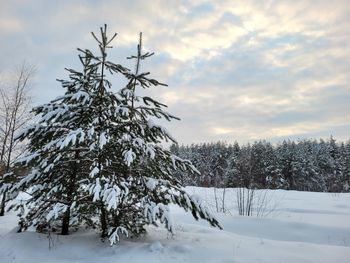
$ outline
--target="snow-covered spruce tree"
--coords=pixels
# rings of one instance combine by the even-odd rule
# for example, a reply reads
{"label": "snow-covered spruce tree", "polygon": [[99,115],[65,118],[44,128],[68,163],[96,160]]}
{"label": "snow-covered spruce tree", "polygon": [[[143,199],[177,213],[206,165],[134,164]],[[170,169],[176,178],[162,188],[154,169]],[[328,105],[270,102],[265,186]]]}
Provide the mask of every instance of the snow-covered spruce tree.
{"label": "snow-covered spruce tree", "polygon": [[[17,137],[21,140],[29,139],[28,154],[19,162],[33,169],[14,186],[12,192],[23,190],[29,192],[32,196],[27,203],[29,211],[21,221],[22,227],[33,226],[50,226],[59,219],[62,221],[62,234],[68,234],[71,223],[87,223],[100,227],[102,237],[108,236],[112,245],[117,241],[120,233],[132,236],[145,232],[145,225],[162,222],[171,233],[175,230],[170,216],[168,204],[174,203],[190,211],[196,219],[202,218],[208,221],[214,226],[221,228],[219,224],[197,197],[188,195],[179,182],[173,175],[176,170],[193,173],[197,172],[190,162],[177,157],[161,146],[162,140],[176,142],[164,128],[154,123],[156,118],[164,118],[169,121],[177,118],[164,111],[165,105],[149,97],[137,95],[137,88],[147,88],[163,84],[148,77],[149,73],[140,71],[141,61],[154,54],[141,52],[141,36],[136,55],[129,58],[136,60],[136,68],[133,72],[120,65],[107,60],[107,51],[116,34],[108,40],[105,26],[101,31],[101,38],[93,35],[99,46],[100,54],[96,56],[90,50],[79,50],[83,71],[68,70],[70,74],[70,80],[61,82],[66,91],[64,96],[34,109],[35,114],[40,117],[38,123],[28,128]],[[127,78],[128,84],[118,92],[114,92],[111,83],[107,78],[117,73]]]}
{"label": "snow-covered spruce tree", "polygon": [[60,80],[62,87],[66,90],[64,95],[48,103],[33,109],[34,114],[39,118],[38,122],[30,126],[17,136],[18,140],[29,140],[27,154],[17,164],[30,168],[30,172],[12,187],[12,192],[25,191],[30,193],[31,197],[25,205],[30,209],[20,222],[23,230],[29,226],[35,226],[39,230],[44,227],[51,227],[57,220],[61,220],[61,234],[69,234],[69,226],[83,222],[92,224],[100,204],[96,203],[92,193],[87,194],[87,185],[97,169],[89,170],[97,163],[97,167],[102,166],[100,158],[101,151],[96,151],[96,148],[102,148],[103,138],[101,123],[119,122],[119,102],[115,94],[107,90],[111,84],[105,77],[105,71],[116,73],[127,70],[123,67],[106,60],[106,49],[115,36],[109,41],[105,36],[105,31],[101,31],[103,37],[100,46],[101,56],[94,56],[89,50],[80,50],[79,58],[83,68],[82,72],[68,69],[70,79],[68,81]]}
{"label": "snow-covered spruce tree", "polygon": [[[151,224],[164,223],[169,232],[175,232],[168,205],[174,203],[190,211],[196,219],[201,218],[205,219],[215,226],[221,228],[219,224],[197,197],[188,195],[174,175],[177,169],[183,172],[197,173],[196,169],[189,161],[181,159],[162,147],[161,142],[166,141],[176,142],[166,130],[153,121],[163,118],[169,121],[177,118],[164,111],[165,105],[149,97],[138,95],[138,89],[145,89],[160,85],[165,85],[149,77],[150,72],[141,72],[141,61],[153,55],[153,53],[142,53],[142,38],[140,34],[140,41],[137,47],[137,54],[128,58],[135,60],[135,70],[122,72],[128,80],[127,85],[118,92],[121,103],[119,107],[121,120],[117,125],[118,132],[113,133],[111,128],[104,131],[106,139],[105,146],[107,150],[106,153],[110,159],[104,168],[98,172],[88,189],[94,189],[94,196],[105,204],[104,221],[108,227],[109,239],[112,244],[118,240],[120,232],[130,235],[137,235],[145,231],[144,225]],[[110,169],[115,173],[104,177],[99,175],[105,169]]]}

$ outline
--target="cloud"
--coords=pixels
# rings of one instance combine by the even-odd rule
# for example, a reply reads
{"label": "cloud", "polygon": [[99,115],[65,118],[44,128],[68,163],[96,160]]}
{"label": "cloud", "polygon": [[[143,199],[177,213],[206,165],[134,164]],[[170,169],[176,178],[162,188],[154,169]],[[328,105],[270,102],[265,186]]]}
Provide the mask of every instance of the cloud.
{"label": "cloud", "polygon": [[150,70],[154,77],[168,84],[168,88],[157,88],[148,92],[169,105],[169,111],[181,117],[182,121],[169,124],[169,129],[183,143],[220,140],[245,142],[260,139],[278,140],[284,138],[327,137],[331,134],[343,141],[350,138],[345,129],[350,126],[350,45],[349,15],[350,7],[347,0],[329,1],[324,0],[310,1],[265,1],[249,0],[245,1],[157,0],[150,2],[138,0],[120,1],[49,1],[17,1],[4,3],[0,12],[0,36],[7,40],[1,42],[2,58],[0,62],[0,71],[5,71],[9,64],[19,63],[24,59],[37,65],[38,71],[34,91],[37,104],[63,93],[55,79],[68,77],[63,67],[80,68],[75,54],[77,47],[96,49],[89,33],[107,22],[111,31],[119,33],[114,45],[118,48],[110,55],[111,59],[124,63],[125,57],[134,52],[139,31],[143,32],[144,48],[157,53],[141,67],[144,71]]}

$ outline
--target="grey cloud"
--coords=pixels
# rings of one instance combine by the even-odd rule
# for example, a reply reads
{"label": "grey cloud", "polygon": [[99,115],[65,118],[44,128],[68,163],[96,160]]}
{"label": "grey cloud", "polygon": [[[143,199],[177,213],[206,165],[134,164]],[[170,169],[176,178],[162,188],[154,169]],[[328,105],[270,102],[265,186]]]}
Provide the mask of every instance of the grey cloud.
{"label": "grey cloud", "polygon": [[[169,111],[181,117],[183,121],[166,124],[180,142],[224,140],[252,141],[257,138],[275,140],[286,138],[323,136],[327,137],[331,134],[344,140],[350,136],[345,132],[350,122],[348,102],[350,98],[350,55],[349,18],[345,15],[349,8],[345,1],[333,3],[331,15],[329,1],[318,1],[317,7],[312,0],[296,4],[285,1],[266,3],[259,1],[247,1],[233,5],[231,1],[204,2],[200,1],[148,1],[37,1],[33,3],[18,2],[6,3],[0,14],[9,21],[16,21],[12,29],[0,20],[0,28],[9,28],[0,32],[0,36],[7,40],[1,42],[2,58],[0,62],[0,70],[4,70],[10,64],[17,64],[24,59],[38,65],[38,75],[33,92],[37,102],[41,103],[62,93],[62,89],[54,79],[67,77],[64,67],[78,68],[76,47],[95,48],[89,32],[96,29],[104,23],[108,23],[111,30],[120,33],[115,44],[117,48],[110,58],[125,63],[125,57],[134,51],[139,31],[143,31],[145,48],[157,52],[155,56],[143,65],[143,69],[152,73],[159,80],[169,84],[168,88],[155,89],[149,93],[169,104]],[[116,80],[116,85],[123,85]]]}

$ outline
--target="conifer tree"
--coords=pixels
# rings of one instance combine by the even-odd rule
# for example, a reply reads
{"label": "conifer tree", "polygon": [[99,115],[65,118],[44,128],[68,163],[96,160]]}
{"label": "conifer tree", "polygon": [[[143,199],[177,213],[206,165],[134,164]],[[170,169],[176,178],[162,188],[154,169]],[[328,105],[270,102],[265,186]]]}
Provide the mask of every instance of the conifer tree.
{"label": "conifer tree", "polygon": [[176,142],[165,128],[155,123],[156,119],[164,119],[168,121],[178,118],[165,111],[166,106],[150,97],[138,95],[139,89],[146,89],[163,84],[149,77],[150,73],[141,71],[141,62],[154,54],[142,51],[142,36],[140,33],[140,39],[137,49],[137,53],[129,58],[135,61],[135,70],[122,73],[128,78],[127,86],[118,92],[121,99],[120,109],[122,121],[119,129],[122,133],[118,140],[111,140],[113,147],[119,149],[119,156],[123,159],[119,161],[115,171],[119,171],[116,177],[126,185],[129,192],[117,201],[118,205],[107,220],[109,236],[112,244],[118,237],[118,229],[135,236],[145,231],[144,224],[157,224],[157,221],[163,222],[170,232],[174,232],[174,226],[169,211],[169,204],[174,203],[190,211],[196,219],[200,217],[207,220],[214,226],[220,227],[217,221],[207,210],[197,197],[188,195],[174,175],[177,169],[183,172],[197,173],[196,169],[189,161],[181,159],[162,147],[162,141]]}
{"label": "conifer tree", "polygon": [[[102,237],[108,237],[112,245],[119,240],[119,234],[133,236],[145,232],[145,225],[163,223],[170,232],[174,232],[174,225],[170,215],[169,204],[174,203],[191,212],[196,219],[203,218],[212,225],[221,228],[218,222],[197,197],[188,194],[173,174],[178,170],[190,173],[198,173],[190,161],[181,159],[162,147],[162,141],[176,142],[165,128],[155,123],[156,119],[165,119],[169,121],[177,118],[164,110],[167,106],[150,97],[138,95],[138,90],[160,85],[165,85],[149,77],[150,72],[141,72],[141,62],[154,54],[142,51],[142,36],[137,48],[137,54],[128,58],[135,60],[135,70],[132,71],[107,59],[107,54],[116,35],[108,39],[106,26],[100,30],[101,37],[92,34],[99,47],[99,54],[95,55],[89,50],[80,50],[79,58],[82,65],[82,71],[68,69],[70,80],[61,80],[62,87],[66,90],[64,95],[44,105],[34,108],[34,113],[41,118],[37,123],[25,130],[18,136],[19,140],[29,139],[28,153],[19,164],[31,167],[31,171],[17,182],[11,189],[13,193],[22,190],[30,192],[31,198],[27,201],[28,213],[21,218],[22,230],[31,225],[38,227],[52,227],[57,220],[61,221],[61,234],[68,234],[71,225],[87,224],[100,228]],[[112,87],[111,77],[118,75],[127,79],[127,85],[119,90]]]}
{"label": "conifer tree", "polygon": [[[52,223],[61,220],[61,234],[68,234],[70,224],[83,222],[92,223],[91,218],[97,205],[93,201],[92,192],[89,196],[85,193],[90,174],[89,170],[100,157],[100,151],[95,151],[96,147],[102,147],[103,142],[100,130],[104,119],[117,122],[119,118],[118,100],[114,94],[105,90],[111,85],[104,77],[104,71],[108,69],[115,73],[126,70],[121,66],[106,61],[106,49],[115,36],[108,42],[106,38],[102,39],[103,43],[100,47],[100,56],[94,56],[89,50],[80,50],[79,58],[83,68],[81,72],[72,69],[68,69],[70,80],[59,80],[66,91],[64,95],[48,103],[33,109],[34,114],[40,117],[39,121],[19,134],[17,140],[29,139],[28,154],[17,163],[31,168],[31,172],[13,186],[13,191],[24,190],[30,192],[31,196],[27,204],[29,211],[21,220],[23,229],[32,224],[39,229],[47,226],[52,227]],[[108,116],[102,113],[108,112]],[[105,32],[101,31],[104,37]]]}

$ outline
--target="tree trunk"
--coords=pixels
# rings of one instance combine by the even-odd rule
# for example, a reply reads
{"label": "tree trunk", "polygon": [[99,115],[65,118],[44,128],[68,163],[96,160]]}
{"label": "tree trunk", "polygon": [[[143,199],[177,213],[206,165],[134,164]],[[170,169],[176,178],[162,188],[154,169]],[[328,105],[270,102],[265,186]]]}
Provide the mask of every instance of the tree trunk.
{"label": "tree trunk", "polygon": [[70,179],[68,188],[67,197],[68,207],[62,218],[62,225],[61,234],[64,235],[68,235],[69,233],[70,217],[71,213],[70,209],[73,199],[76,186],[76,183],[78,171],[78,164],[75,162],[78,160],[80,151],[78,149],[75,153],[75,161],[72,168],[72,175]]}
{"label": "tree trunk", "polygon": [[6,190],[2,195],[1,203],[0,212],[0,216],[4,216],[5,212],[6,200]]}
{"label": "tree trunk", "polygon": [[222,212],[225,213],[226,213],[225,205],[226,191],[226,187],[223,188],[222,203]]}
{"label": "tree trunk", "polygon": [[61,234],[64,235],[68,235],[69,233],[69,229],[70,213],[70,206],[69,206],[64,214],[62,221],[62,225]]}
{"label": "tree trunk", "polygon": [[100,218],[101,222],[101,238],[106,238],[108,235],[107,226],[106,209],[105,210],[104,206],[102,202],[101,209],[101,214]]}
{"label": "tree trunk", "polygon": [[219,212],[219,207],[218,203],[217,190],[215,186],[214,189],[214,195],[216,208],[216,212]]}

